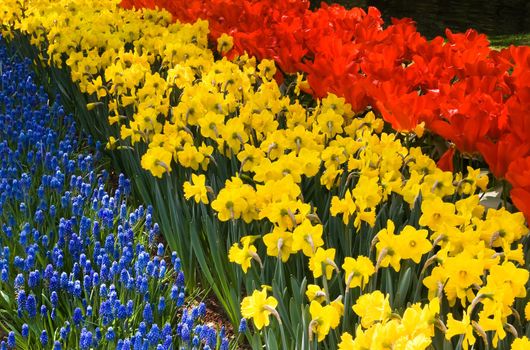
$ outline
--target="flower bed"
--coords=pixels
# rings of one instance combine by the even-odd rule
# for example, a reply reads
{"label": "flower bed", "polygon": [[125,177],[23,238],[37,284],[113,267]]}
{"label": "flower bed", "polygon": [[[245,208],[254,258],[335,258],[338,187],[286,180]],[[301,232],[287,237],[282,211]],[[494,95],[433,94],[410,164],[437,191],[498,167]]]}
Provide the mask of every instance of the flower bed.
{"label": "flower bed", "polygon": [[379,11],[372,7],[366,12],[358,7],[346,11],[345,7],[324,5],[315,11],[308,10],[309,2],[304,0],[288,1],[263,0],[257,1],[196,0],[191,1],[137,0],[123,0],[121,4],[126,8],[157,7],[167,9],[178,21],[193,22],[199,19],[209,20],[211,40],[215,41],[226,33],[233,37],[233,49],[227,53],[230,58],[245,53],[260,59],[273,59],[282,72],[289,74],[303,74],[310,86],[305,90],[321,99],[331,92],[346,99],[355,112],[362,112],[370,105],[397,131],[412,131],[421,123],[430,131],[443,137],[451,143],[440,164],[445,170],[453,169],[454,146],[468,157],[482,156],[495,177],[507,179],[513,187],[511,197],[516,207],[530,217],[530,177],[526,175],[530,170],[530,144],[527,137],[530,131],[527,115],[530,105],[530,46],[512,47],[498,51],[490,49],[486,36],[470,30],[463,34],[455,34],[447,29],[445,38],[425,39],[410,20],[396,20],[384,27]]}
{"label": "flower bed", "polygon": [[1,342],[1,349],[100,349],[168,349],[183,346],[188,349],[195,346],[228,348],[228,340],[214,328],[201,324],[206,311],[205,304],[185,308],[184,276],[180,268],[180,259],[174,253],[169,260],[163,243],[155,244],[159,231],[152,218],[152,207],[133,209],[130,204],[130,181],[120,174],[116,189],[111,189],[108,171],[98,171],[101,165],[100,152],[91,153],[85,144],[91,140],[81,137],[72,116],[65,113],[58,99],[52,104],[42,89],[35,84],[29,61],[16,61],[9,57],[2,42],[0,49],[2,72],[0,91],[0,134],[1,138],[0,149],[0,244],[3,248],[0,254],[1,287],[0,298],[0,331],[7,333],[7,340]]}
{"label": "flower bed", "polygon": [[[469,166],[464,173],[441,170],[424,151],[433,149],[413,122],[414,133],[396,133],[372,112],[357,113],[360,107],[332,93],[317,101],[301,93],[306,83],[293,77],[280,80],[275,62],[240,56],[227,60],[208,49],[207,22],[173,23],[168,12],[147,10],[131,11],[119,8],[116,2],[66,0],[56,3],[40,0],[24,11],[14,2],[3,22],[4,33],[14,39],[11,44],[31,54],[39,67],[65,78],[54,81],[80,111],[77,118],[95,133],[108,138],[108,151],[123,167],[143,167],[153,175],[132,171],[141,196],[153,199],[154,214],[165,222],[160,229],[174,249],[179,249],[185,264],[195,260],[234,324],[242,317],[254,321],[246,334],[251,347],[292,348],[375,348],[390,344],[396,348],[469,347],[479,342],[497,347],[525,346],[527,296],[526,239],[528,232],[523,213],[512,213],[503,207],[486,209],[480,199],[488,187],[488,177]],[[218,51],[229,52],[237,37],[219,35]],[[465,52],[469,40],[455,34],[455,52]],[[393,30],[411,28],[409,23],[401,22]],[[368,31],[371,26],[365,23],[357,28]],[[21,44],[29,37],[32,47]],[[341,11],[334,6],[321,11]],[[389,34],[377,26],[375,33]],[[409,96],[431,96],[407,92]]]}

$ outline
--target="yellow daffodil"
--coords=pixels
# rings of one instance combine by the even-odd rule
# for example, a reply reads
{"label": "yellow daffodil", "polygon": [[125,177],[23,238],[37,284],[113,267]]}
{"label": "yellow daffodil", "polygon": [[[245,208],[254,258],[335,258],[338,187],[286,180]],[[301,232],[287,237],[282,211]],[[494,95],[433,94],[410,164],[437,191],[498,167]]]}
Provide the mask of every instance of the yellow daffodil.
{"label": "yellow daffodil", "polygon": [[452,203],[443,202],[438,196],[429,200],[424,200],[421,206],[422,215],[419,220],[419,225],[428,227],[434,231],[439,231],[443,229],[447,226],[456,226],[463,223],[463,219],[455,214],[455,205]]}
{"label": "yellow daffodil", "polygon": [[318,342],[322,341],[330,331],[338,326],[340,319],[340,315],[337,311],[336,308],[331,305],[322,306],[319,302],[313,300],[310,305],[310,313],[311,317],[310,328],[310,338],[316,334]]}
{"label": "yellow daffodil", "polygon": [[355,348],[355,344],[352,335],[347,332],[346,332],[341,335],[341,340],[339,344],[338,345],[338,349],[341,350],[351,350]]}
{"label": "yellow daffodil", "polygon": [[272,314],[278,315],[275,309],[278,303],[278,301],[272,296],[267,296],[267,291],[264,287],[261,291],[255,290],[250,297],[249,295],[243,299],[241,305],[241,313],[243,317],[253,320],[255,327],[260,331],[264,326],[268,326],[270,322],[269,317]]}
{"label": "yellow daffodil", "polygon": [[293,232],[293,242],[292,246],[293,252],[297,251],[302,250],[305,255],[310,257],[314,254],[317,248],[321,247],[324,243],[322,236],[323,232],[323,228],[322,224],[312,225],[309,219],[304,219],[302,223],[295,228]]}
{"label": "yellow daffodil", "polygon": [[196,203],[203,202],[201,203],[208,204],[209,201],[207,194],[207,188],[205,184],[206,179],[205,175],[200,175],[192,174],[191,178],[191,182],[187,181],[183,184],[184,194],[185,198],[188,200],[193,197]]}
{"label": "yellow daffodil", "polygon": [[293,239],[293,234],[281,228],[276,226],[274,228],[272,233],[269,233],[263,236],[263,241],[267,248],[267,255],[280,258],[284,263],[288,260],[290,255],[292,251]]}
{"label": "yellow daffodil", "polygon": [[530,339],[525,336],[521,337],[523,338],[517,338],[512,342],[510,350],[525,350],[530,349]]}
{"label": "yellow daffodil", "polygon": [[257,253],[256,247],[252,244],[256,238],[256,236],[245,236],[241,238],[240,243],[234,243],[229,250],[228,254],[228,258],[230,262],[234,262],[241,265],[243,272],[246,273],[251,264],[252,259],[256,260],[261,266],[261,261]]}
{"label": "yellow daffodil", "polygon": [[351,309],[361,318],[361,323],[362,327],[367,328],[371,326],[375,322],[384,322],[388,320],[392,312],[389,301],[389,294],[385,295],[379,291],[374,291],[373,293],[361,295]]}
{"label": "yellow daffodil", "polygon": [[342,266],[345,272],[344,276],[345,278],[345,282],[348,288],[360,287],[362,290],[368,282],[370,277],[375,273],[375,268],[371,260],[364,256],[359,256],[355,259],[350,257],[346,257]]}
{"label": "yellow daffodil", "polygon": [[154,147],[148,149],[146,153],[142,157],[141,164],[143,168],[149,170],[154,176],[161,177],[165,173],[169,173],[171,168],[172,153],[167,150],[163,147]]}
{"label": "yellow daffodil", "polygon": [[309,284],[307,287],[306,293],[305,293],[307,297],[310,302],[314,300],[320,303],[324,302],[326,298],[326,294],[325,290],[321,289],[321,287],[317,285],[313,284]]}
{"label": "yellow daffodil", "polygon": [[259,72],[261,77],[267,80],[272,80],[273,77],[276,73],[276,67],[274,61],[265,59],[259,64],[258,65]]}
{"label": "yellow daffodil", "polygon": [[231,50],[233,46],[233,38],[229,35],[228,35],[224,33],[218,38],[217,43],[217,48],[218,52],[223,53],[225,53]]}
{"label": "yellow daffodil", "polygon": [[324,273],[327,280],[331,279],[332,273],[335,268],[336,270],[336,265],[333,260],[335,256],[335,248],[325,249],[320,247],[316,250],[315,254],[310,257],[309,262],[309,267],[312,272],[315,278],[321,277]]}
{"label": "yellow daffodil", "polygon": [[395,227],[394,223],[390,219],[387,222],[387,227],[381,230],[377,234],[377,238],[378,242],[376,243],[377,257],[377,263],[376,267],[388,267],[390,264],[394,269],[395,271],[399,271],[401,266],[400,264],[401,258],[397,249],[398,241],[397,237],[394,233]]}
{"label": "yellow daffodil", "polygon": [[449,340],[456,335],[465,335],[462,344],[462,348],[465,350],[474,345],[476,341],[474,334],[474,330],[469,316],[465,310],[461,321],[455,320],[452,313],[447,314],[447,330],[445,334],[445,339]]}
{"label": "yellow daffodil", "polygon": [[402,230],[399,235],[396,236],[397,241],[396,246],[396,250],[398,255],[400,255],[402,259],[411,259],[417,264],[419,263],[423,255],[430,251],[432,248],[432,243],[427,239],[428,231],[426,230],[418,230],[411,226],[407,224]]}

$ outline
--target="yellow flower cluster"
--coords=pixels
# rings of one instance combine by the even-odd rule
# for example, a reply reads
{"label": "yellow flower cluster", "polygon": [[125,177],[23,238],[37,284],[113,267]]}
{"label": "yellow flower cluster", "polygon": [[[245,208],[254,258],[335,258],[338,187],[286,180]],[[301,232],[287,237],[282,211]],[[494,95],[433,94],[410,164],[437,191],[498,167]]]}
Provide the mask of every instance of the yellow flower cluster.
{"label": "yellow flower cluster", "polygon": [[359,349],[427,349],[431,344],[431,339],[434,335],[435,326],[440,327],[438,315],[440,311],[439,299],[435,298],[427,305],[414,304],[407,308],[402,316],[393,313],[387,296],[379,291],[361,296],[353,307],[354,312],[360,317],[361,323],[356,330],[354,339],[348,332],[343,333],[338,348],[342,350]]}
{"label": "yellow flower cluster", "polygon": [[[158,178],[180,166],[195,172],[183,188],[185,198],[211,206],[220,221],[266,222],[272,230],[242,237],[229,249],[228,258],[247,272],[253,260],[262,268],[264,264],[257,245],[262,242],[267,255],[287,264],[293,255],[302,255],[315,279],[322,277],[323,282],[339,275],[347,290],[359,287],[363,291],[379,269],[392,267],[396,272],[407,259],[422,266],[423,285],[428,289],[430,302],[426,307],[414,303],[400,316],[392,313],[388,296],[378,291],[361,296],[352,308],[361,319],[354,340],[348,332],[342,335],[340,349],[377,348],[383,344],[394,344],[393,349],[430,347],[435,324],[446,331],[445,337],[464,334],[463,348],[475,343],[475,335],[492,331],[494,347],[505,335],[516,298],[525,298],[528,274],[520,241],[528,232],[523,215],[510,213],[504,209],[484,209],[476,190],[486,191],[488,178],[470,167],[465,175],[441,171],[433,161],[418,148],[404,146],[401,140],[413,138],[383,132],[383,121],[370,112],[357,117],[343,99],[331,94],[311,107],[303,106],[295,96],[300,89],[278,84],[273,78],[276,72],[275,63],[242,56],[232,61],[216,59],[207,44],[208,22],[201,21],[191,24],[172,23],[169,13],[149,10],[129,11],[118,8],[116,0],[34,0],[28,8],[15,0],[7,0],[2,11],[2,35],[10,39],[13,28],[29,36],[33,45],[42,49],[42,61],[56,67],[66,66],[81,91],[90,95],[89,109],[104,103],[109,109],[108,124],[119,126],[120,141],[110,140],[109,148],[116,142],[145,143],[148,147],[141,160],[142,166]],[[375,226],[381,208],[397,197],[409,205],[403,211],[410,212],[421,199],[421,212],[418,223],[396,223],[391,220],[372,238],[372,248],[365,255],[345,257],[341,265],[336,259],[338,247],[328,245],[325,218],[341,221],[351,235]],[[308,286],[310,333],[320,342],[339,325],[345,309],[339,297],[332,301],[325,290],[315,284]],[[267,326],[278,302],[263,290],[243,299],[242,315],[253,318],[257,329]],[[215,195],[203,172],[216,163],[216,159],[225,159],[238,170]],[[309,198],[304,183],[320,189],[330,197],[326,213],[316,213],[318,198]],[[462,320],[456,320],[452,314],[439,316],[440,300],[446,300],[450,306],[460,305],[464,311]],[[231,37],[223,35],[218,42],[218,51],[226,51],[232,44]]]}
{"label": "yellow flower cluster", "polygon": [[[196,170],[199,166],[206,167],[213,149],[205,145],[193,146],[193,137],[182,128],[182,121],[196,122],[203,114],[197,99],[192,98],[192,90],[182,97],[178,109],[172,101],[178,97],[182,90],[198,77],[202,71],[210,69],[214,64],[212,52],[207,49],[208,24],[205,20],[191,24],[171,23],[171,15],[166,12],[145,10],[137,12],[120,9],[116,0],[90,1],[68,0],[56,1],[38,0],[27,6],[17,1],[7,2],[4,11],[8,14],[2,18],[4,37],[12,37],[12,28],[31,38],[31,43],[41,49],[43,62],[56,67],[68,66],[72,80],[82,92],[89,94],[94,102],[89,103],[89,108],[95,108],[99,102],[106,103],[109,111],[109,124],[119,124],[121,139],[129,138],[133,144],[141,140],[150,143],[150,148],[142,159],[142,165],[157,177],[170,170],[170,164],[173,157],[181,163]],[[217,105],[217,101],[207,98],[212,107]]]}

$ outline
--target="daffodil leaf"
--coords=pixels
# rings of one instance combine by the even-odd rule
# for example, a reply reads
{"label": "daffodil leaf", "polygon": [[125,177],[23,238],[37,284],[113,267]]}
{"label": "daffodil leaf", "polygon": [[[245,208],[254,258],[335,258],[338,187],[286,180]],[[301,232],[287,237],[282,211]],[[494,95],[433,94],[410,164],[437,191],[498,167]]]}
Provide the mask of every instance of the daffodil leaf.
{"label": "daffodil leaf", "polygon": [[412,268],[408,267],[403,274],[400,274],[399,283],[398,281],[397,291],[395,295],[393,304],[391,305],[395,308],[405,308],[404,302],[405,303],[412,280]]}

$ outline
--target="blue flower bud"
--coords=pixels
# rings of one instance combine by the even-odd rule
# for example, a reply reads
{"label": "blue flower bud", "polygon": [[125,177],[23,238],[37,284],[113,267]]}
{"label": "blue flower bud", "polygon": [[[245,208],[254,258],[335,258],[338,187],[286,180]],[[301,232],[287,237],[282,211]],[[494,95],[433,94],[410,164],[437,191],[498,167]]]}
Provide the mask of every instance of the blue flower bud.
{"label": "blue flower bud", "polygon": [[24,276],[20,273],[15,277],[14,284],[15,289],[19,289],[24,287],[25,279],[24,281]]}
{"label": "blue flower bud", "polygon": [[47,313],[47,309],[46,305],[41,305],[40,312],[40,313],[42,317],[46,317]]}
{"label": "blue flower bud", "polygon": [[176,285],[180,287],[183,287],[184,285],[184,273],[181,271],[180,271],[177,276],[176,281]]}
{"label": "blue flower bud", "polygon": [[139,325],[138,330],[142,336],[145,336],[147,332],[147,327],[146,323],[142,321]]}
{"label": "blue flower bud", "polygon": [[3,254],[6,259],[9,259],[10,255],[10,248],[8,246],[4,246],[3,250]]}
{"label": "blue flower bud", "polygon": [[164,255],[164,247],[163,243],[159,243],[158,246],[157,251],[157,255],[161,257]]}
{"label": "blue flower bud", "polygon": [[7,344],[9,348],[15,348],[16,344],[15,335],[14,331],[10,331],[8,335]]}
{"label": "blue flower bud", "polygon": [[50,300],[52,304],[53,307],[57,307],[58,303],[58,296],[56,292],[54,291],[52,291],[50,298]]}
{"label": "blue flower bud", "polygon": [[153,315],[151,307],[151,305],[148,301],[145,306],[143,312],[143,318],[146,322],[148,324],[152,324],[153,322]]}
{"label": "blue flower bud", "polygon": [[95,332],[96,341],[99,343],[100,340],[101,342],[102,337],[102,333],[100,328],[98,327],[96,327]]}
{"label": "blue flower bud", "polygon": [[80,348],[83,350],[88,350],[91,346],[93,341],[93,337],[92,333],[83,328],[80,338]]}
{"label": "blue flower bud", "polygon": [[178,296],[177,303],[176,303],[178,307],[182,306],[184,303],[185,296],[183,292],[180,292]]}
{"label": "blue flower bud", "polygon": [[28,280],[28,285],[31,289],[36,287],[39,281],[38,282],[38,278],[37,274],[33,271],[31,272],[30,272]]}
{"label": "blue flower bud", "polygon": [[199,315],[204,317],[206,314],[206,307],[205,303],[201,302],[199,305],[198,310]]}
{"label": "blue flower bud", "polygon": [[240,333],[242,333],[246,332],[247,328],[247,320],[244,318],[242,318],[240,322],[239,328],[238,331]]}
{"label": "blue flower bud", "polygon": [[85,268],[86,262],[87,259],[85,254],[83,253],[82,253],[79,258],[79,263],[82,268]]}
{"label": "blue flower bud", "polygon": [[148,278],[144,276],[144,277],[141,278],[140,282],[140,286],[139,290],[140,294],[146,294],[148,291]]}
{"label": "blue flower bud", "polygon": [[30,318],[34,318],[35,317],[37,313],[36,306],[36,300],[34,295],[32,294],[30,294],[27,299],[26,302],[26,309]]}
{"label": "blue flower bud", "polygon": [[83,285],[85,289],[85,290],[90,291],[92,287],[92,280],[90,276],[91,275],[87,275],[83,276]]}
{"label": "blue flower bud", "polygon": [[45,269],[44,274],[44,278],[48,280],[52,278],[54,270],[52,265],[50,264],[48,264]]}
{"label": "blue flower bud", "polygon": [[78,307],[76,307],[73,314],[73,321],[76,326],[80,324],[82,322],[83,318],[81,309]]}
{"label": "blue flower bud", "polygon": [[21,334],[23,338],[27,338],[29,334],[29,328],[27,324],[25,323],[22,325]]}
{"label": "blue flower bud", "polygon": [[122,320],[126,319],[127,315],[127,311],[125,306],[123,305],[119,305],[117,313],[117,317],[121,320]]}
{"label": "blue flower bud", "polygon": [[25,260],[18,256],[15,256],[14,260],[14,264],[17,269],[22,270],[24,267]]}
{"label": "blue flower bud", "polygon": [[181,267],[181,261],[179,257],[178,258],[176,252],[173,252],[172,255],[172,261],[174,268],[175,271],[178,272],[180,271]]}
{"label": "blue flower bud", "polygon": [[162,331],[162,336],[165,338],[172,335],[172,329],[170,324],[168,323],[166,323],[163,328]]}
{"label": "blue flower bud", "polygon": [[105,339],[109,341],[113,341],[115,338],[115,333],[113,327],[108,327],[105,337]]}
{"label": "blue flower bud", "polygon": [[101,298],[106,298],[108,294],[108,292],[106,284],[101,284],[100,286],[99,293]]}
{"label": "blue flower bud", "polygon": [[159,279],[163,279],[165,276],[166,271],[166,267],[165,264],[161,264],[160,269],[158,276]]}
{"label": "blue flower bud", "polygon": [[60,282],[61,288],[66,288],[68,284],[69,280],[68,281],[68,276],[65,271],[61,273]]}
{"label": "blue flower bud", "polygon": [[127,305],[127,317],[132,317],[134,312],[134,304],[133,300],[128,300]]}
{"label": "blue flower bud", "polygon": [[151,346],[156,346],[160,339],[160,331],[157,324],[153,324],[147,336],[148,341]]}
{"label": "blue flower bud", "polygon": [[190,338],[190,331],[187,324],[184,324],[182,327],[180,334],[183,341],[185,342],[189,342]]}
{"label": "blue flower bud", "polygon": [[166,304],[165,299],[162,295],[159,299],[158,310],[159,312],[163,312],[165,310]]}
{"label": "blue flower bud", "polygon": [[99,275],[98,273],[94,273],[92,277],[92,285],[94,286],[98,286],[100,281],[99,279]]}
{"label": "blue flower bud", "polygon": [[179,296],[179,287],[175,285],[174,284],[171,288],[171,300],[176,301]]}
{"label": "blue flower bud", "polygon": [[82,292],[81,284],[79,280],[76,280],[73,285],[73,293],[77,298],[81,298]]}
{"label": "blue flower bud", "polygon": [[47,246],[48,248],[49,240],[49,239],[47,235],[43,235],[41,239],[42,245],[42,246],[46,248]]}
{"label": "blue flower bud", "polygon": [[228,338],[224,337],[225,338],[222,338],[221,344],[219,349],[222,350],[228,350],[229,348],[229,342]]}
{"label": "blue flower bud", "polygon": [[48,344],[48,336],[46,330],[43,330],[41,333],[40,338],[39,338],[42,345],[45,346]]}

